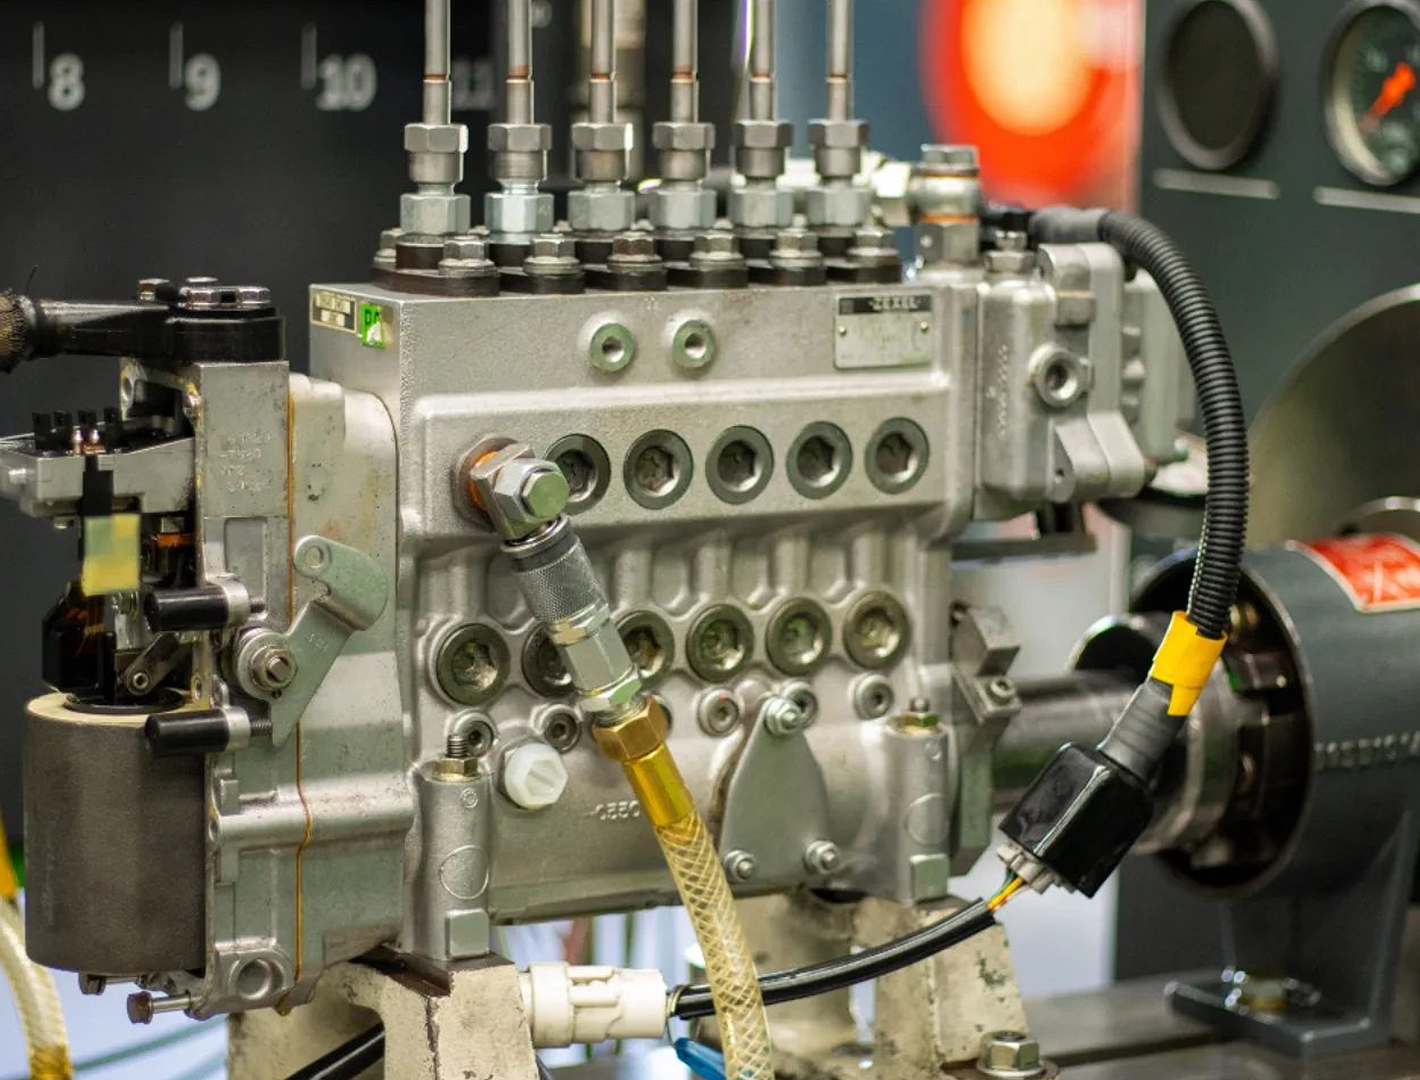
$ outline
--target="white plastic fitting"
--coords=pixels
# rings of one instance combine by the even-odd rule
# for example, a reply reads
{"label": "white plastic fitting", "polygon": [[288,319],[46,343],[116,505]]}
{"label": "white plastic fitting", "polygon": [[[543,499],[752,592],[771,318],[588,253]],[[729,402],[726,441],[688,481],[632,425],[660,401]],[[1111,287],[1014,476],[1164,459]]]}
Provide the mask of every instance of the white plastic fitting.
{"label": "white plastic fitting", "polygon": [[513,748],[504,759],[501,780],[506,794],[518,806],[527,810],[543,809],[556,803],[568,783],[568,775],[559,753],[545,742],[527,742]]}
{"label": "white plastic fitting", "polygon": [[518,975],[535,1047],[548,1048],[622,1038],[659,1038],[663,1033],[668,1017],[667,985],[658,970],[623,969],[606,966],[573,966],[563,962],[537,962]]}

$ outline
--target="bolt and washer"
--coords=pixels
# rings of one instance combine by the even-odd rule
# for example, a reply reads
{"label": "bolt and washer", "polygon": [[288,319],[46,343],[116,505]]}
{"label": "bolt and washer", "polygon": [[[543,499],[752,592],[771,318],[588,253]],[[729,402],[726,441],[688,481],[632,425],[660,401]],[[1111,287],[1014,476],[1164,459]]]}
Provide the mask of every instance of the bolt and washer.
{"label": "bolt and washer", "polygon": [[986,1034],[982,1040],[977,1066],[980,1072],[997,1080],[1029,1080],[1045,1075],[1045,1066],[1041,1058],[1038,1042],[1027,1033],[1016,1031],[999,1031]]}
{"label": "bolt and washer", "polygon": [[1016,697],[1016,691],[1013,682],[1009,677],[1003,675],[991,678],[986,685],[987,696],[996,704],[1007,704],[1013,702]]}
{"label": "bolt and washer", "polygon": [[285,689],[293,680],[297,672],[297,666],[294,656],[286,646],[273,643],[260,646],[253,655],[250,662],[250,671],[253,681],[264,690],[274,693]]}
{"label": "bolt and washer", "polygon": [[824,840],[815,840],[807,846],[804,853],[804,863],[809,872],[816,874],[830,874],[837,870],[841,863],[840,851],[832,841]]}
{"label": "bolt and washer", "polygon": [[787,736],[795,733],[804,727],[804,712],[797,703],[785,697],[776,696],[768,699],[761,708],[766,729],[772,734],[779,736]]}
{"label": "bolt and washer", "polygon": [[733,881],[741,882],[746,881],[753,877],[757,867],[756,861],[753,855],[748,852],[738,849],[734,849],[725,856],[724,865],[727,876]]}

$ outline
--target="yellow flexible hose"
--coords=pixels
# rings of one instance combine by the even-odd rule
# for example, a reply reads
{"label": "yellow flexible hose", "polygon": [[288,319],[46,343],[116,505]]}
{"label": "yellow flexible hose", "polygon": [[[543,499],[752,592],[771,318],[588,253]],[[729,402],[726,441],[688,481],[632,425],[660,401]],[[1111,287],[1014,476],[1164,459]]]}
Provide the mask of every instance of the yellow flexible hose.
{"label": "yellow flexible hose", "polygon": [[63,1017],[55,984],[48,971],[30,961],[25,952],[22,914],[10,900],[0,900],[0,967],[11,987],[27,1045],[31,1080],[71,1080],[73,1075]]}
{"label": "yellow flexible hose", "polygon": [[647,698],[629,717],[611,726],[593,730],[602,749],[621,764],[643,810],[652,825],[702,951],[721,1034],[726,1080],[774,1080],[767,1021],[754,962],[718,855],[681,774],[664,741],[667,721],[654,699]]}

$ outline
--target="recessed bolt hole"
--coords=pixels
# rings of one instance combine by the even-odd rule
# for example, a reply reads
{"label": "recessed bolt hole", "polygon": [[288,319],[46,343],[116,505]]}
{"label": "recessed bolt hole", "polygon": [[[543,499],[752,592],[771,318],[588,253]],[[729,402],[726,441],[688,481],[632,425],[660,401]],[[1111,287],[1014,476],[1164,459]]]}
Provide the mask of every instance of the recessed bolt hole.
{"label": "recessed bolt hole", "polygon": [[718,475],[722,483],[732,490],[743,491],[753,487],[760,477],[761,467],[758,454],[754,447],[741,440],[733,440],[725,445],[719,455],[716,465]]}
{"label": "recessed bolt hole", "polygon": [[796,456],[796,466],[801,476],[816,487],[824,486],[835,479],[839,471],[838,454],[837,449],[825,439],[819,436],[812,436],[801,445]]}
{"label": "recessed bolt hole", "polygon": [[637,457],[633,469],[634,478],[638,486],[650,494],[657,496],[665,495],[675,487],[678,480],[678,469],[673,455],[665,448],[655,445],[646,447]]}
{"label": "recessed bolt hole", "polygon": [[875,605],[864,609],[857,617],[853,631],[865,650],[880,658],[893,654],[902,640],[902,629],[887,609]]}
{"label": "recessed bolt hole", "polygon": [[913,474],[917,465],[917,453],[907,439],[899,432],[890,432],[878,442],[875,452],[875,460],[878,470],[885,476],[893,480],[900,480]]}
{"label": "recessed bolt hole", "polygon": [[563,473],[568,482],[571,500],[586,498],[594,489],[599,478],[595,464],[587,454],[580,450],[569,449],[557,457],[556,464]]}
{"label": "recessed bolt hole", "polygon": [[743,662],[746,652],[745,644],[735,623],[728,619],[718,618],[710,621],[702,627],[700,637],[701,651],[709,665],[719,671],[732,671]]}
{"label": "recessed bolt hole", "polygon": [[615,337],[607,336],[601,344],[601,351],[604,358],[613,365],[619,365],[625,356],[625,348],[621,340]]}
{"label": "recessed bolt hole", "polygon": [[662,644],[650,626],[638,626],[631,629],[623,635],[623,639],[632,660],[636,665],[643,679],[656,677],[664,671],[667,661],[667,656]]}
{"label": "recessed bolt hole", "polygon": [[544,634],[539,634],[538,639],[532,651],[532,664],[536,675],[545,685],[561,689],[570,686],[570,676],[566,669],[554,643]]}
{"label": "recessed bolt hole", "polygon": [[798,664],[812,664],[822,653],[826,644],[826,631],[812,615],[806,612],[793,614],[783,622],[781,633],[781,645],[787,656]]}
{"label": "recessed bolt hole", "polygon": [[453,679],[460,685],[481,692],[491,687],[498,677],[498,664],[491,648],[483,641],[469,640],[459,646],[451,659],[450,669]]}
{"label": "recessed bolt hole", "polygon": [[704,359],[707,349],[707,342],[701,333],[693,331],[685,336],[683,343],[683,350],[690,359],[698,361]]}

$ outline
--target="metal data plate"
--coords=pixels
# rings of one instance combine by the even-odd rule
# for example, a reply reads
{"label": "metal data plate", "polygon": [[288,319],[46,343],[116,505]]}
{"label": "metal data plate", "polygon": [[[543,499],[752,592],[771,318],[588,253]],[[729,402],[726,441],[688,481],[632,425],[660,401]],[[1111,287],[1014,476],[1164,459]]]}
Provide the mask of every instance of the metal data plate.
{"label": "metal data plate", "polygon": [[929,292],[906,292],[898,290],[836,295],[833,299],[836,320],[835,343],[835,368],[846,369],[923,366],[929,364],[934,316],[932,296]]}

